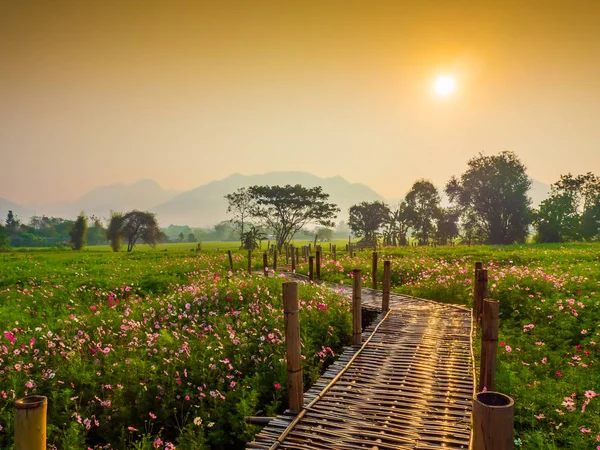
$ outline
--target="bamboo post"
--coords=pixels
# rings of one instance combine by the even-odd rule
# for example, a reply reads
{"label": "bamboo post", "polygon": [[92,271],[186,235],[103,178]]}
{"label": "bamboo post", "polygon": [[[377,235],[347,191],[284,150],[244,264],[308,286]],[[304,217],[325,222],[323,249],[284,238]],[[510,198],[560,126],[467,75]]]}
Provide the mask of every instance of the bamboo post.
{"label": "bamboo post", "polygon": [[483,304],[482,335],[482,343],[481,352],[480,371],[479,390],[487,389],[489,391],[495,391],[496,360],[498,341],[499,311],[499,302],[497,301],[486,299]]}
{"label": "bamboo post", "polygon": [[296,259],[295,260],[297,264],[299,260],[299,249],[297,248],[296,247],[295,252]]}
{"label": "bamboo post", "polygon": [[332,248],[333,258],[334,261],[337,261],[336,246],[336,244],[334,244]]}
{"label": "bamboo post", "polygon": [[248,252],[248,274],[251,275],[252,273],[252,250],[249,249]]}
{"label": "bamboo post", "polygon": [[391,274],[391,261],[387,260],[384,263],[383,286],[382,303],[382,311],[388,311],[389,309],[390,292]]}
{"label": "bamboo post", "polygon": [[228,256],[230,268],[230,269],[233,273],[233,263],[232,254],[231,250],[228,250]]}
{"label": "bamboo post", "polygon": [[309,256],[309,281],[314,281],[314,256]]}
{"label": "bamboo post", "polygon": [[360,345],[362,341],[362,311],[361,307],[362,293],[362,269],[353,269],[353,330],[352,345]]}
{"label": "bamboo post", "polygon": [[15,416],[14,420],[15,432],[15,450],[46,450],[46,426],[47,404],[47,397],[43,396],[30,396],[15,401]]}
{"label": "bamboo post", "polygon": [[293,273],[296,271],[297,252],[297,248],[296,250],[293,246],[291,249],[291,269]]}
{"label": "bamboo post", "polygon": [[277,269],[277,265],[278,253],[276,249],[274,249],[273,256],[273,270],[276,271]]}
{"label": "bamboo post", "polygon": [[333,243],[329,242],[329,251],[331,254],[332,250],[332,244]]}
{"label": "bamboo post", "polygon": [[316,252],[316,278],[317,280],[321,280],[321,252],[320,247]]}
{"label": "bamboo post", "polygon": [[265,252],[263,254],[263,268],[265,277],[268,277],[268,254],[269,253]]}
{"label": "bamboo post", "polygon": [[285,252],[286,266],[289,262],[289,255],[290,247],[287,243],[285,246]]}
{"label": "bamboo post", "polygon": [[481,316],[483,312],[483,303],[484,299],[487,295],[488,277],[488,273],[487,269],[481,269],[477,271],[477,296],[474,300],[475,304],[476,317],[475,318],[477,323],[481,323]]}
{"label": "bamboo post", "polygon": [[309,256],[311,252],[312,254],[312,247],[310,243],[308,245],[308,250]]}
{"label": "bamboo post", "polygon": [[496,392],[488,391],[477,393],[473,401],[472,414],[473,436],[473,450],[514,450],[514,400],[506,395]]}
{"label": "bamboo post", "polygon": [[301,410],[303,403],[303,388],[302,365],[300,334],[299,315],[298,286],[296,282],[285,282],[283,285],[283,294],[285,325],[285,333],[287,361],[289,408],[292,412],[297,413]]}
{"label": "bamboo post", "polygon": [[477,311],[478,286],[478,271],[482,269],[483,267],[483,263],[481,262],[476,262],[475,265],[473,281],[473,317],[474,317],[476,321],[478,316],[479,318],[480,311]]}
{"label": "bamboo post", "polygon": [[374,251],[372,254],[372,286],[375,291],[376,291],[378,282],[377,277],[378,276],[377,272],[378,256],[377,252]]}

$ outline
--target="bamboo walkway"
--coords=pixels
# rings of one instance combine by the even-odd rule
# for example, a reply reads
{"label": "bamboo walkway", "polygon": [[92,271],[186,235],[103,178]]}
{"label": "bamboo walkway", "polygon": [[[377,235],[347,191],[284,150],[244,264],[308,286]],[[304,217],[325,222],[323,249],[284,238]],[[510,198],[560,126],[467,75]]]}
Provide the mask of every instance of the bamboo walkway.
{"label": "bamboo walkway", "polygon": [[[390,297],[390,310],[387,314],[381,313],[371,325],[363,331],[363,345],[348,348],[304,396],[303,409],[298,416],[286,412],[274,419],[247,445],[247,449],[382,449],[469,449],[471,434],[471,407],[474,391],[471,337],[471,314],[470,309],[392,293]],[[381,291],[362,289],[363,305],[370,309],[381,308]],[[331,285],[332,289],[345,294],[351,293],[351,289]]]}

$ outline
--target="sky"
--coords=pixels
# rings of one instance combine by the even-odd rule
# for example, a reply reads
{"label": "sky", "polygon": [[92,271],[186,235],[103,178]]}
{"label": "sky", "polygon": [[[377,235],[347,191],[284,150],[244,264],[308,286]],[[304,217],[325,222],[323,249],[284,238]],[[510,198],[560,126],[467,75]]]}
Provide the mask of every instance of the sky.
{"label": "sky", "polygon": [[[401,197],[417,178],[427,178],[439,186],[465,170],[467,161],[478,153],[493,154],[507,149],[517,153],[533,178],[551,184],[562,174],[600,171],[600,0],[459,1],[375,1],[152,1],[59,1],[0,0],[0,197],[23,205],[76,199],[97,186],[150,178],[168,189],[187,190],[234,173],[252,174],[278,170],[302,170],[321,176],[341,176],[350,181],[364,183],[385,197]],[[447,97],[436,95],[432,87],[439,74],[452,75],[457,89]]]}

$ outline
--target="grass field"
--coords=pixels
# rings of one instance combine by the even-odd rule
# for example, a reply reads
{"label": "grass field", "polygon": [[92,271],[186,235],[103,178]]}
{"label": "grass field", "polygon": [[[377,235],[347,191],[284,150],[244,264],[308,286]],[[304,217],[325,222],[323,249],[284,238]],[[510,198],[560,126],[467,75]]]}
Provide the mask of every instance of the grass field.
{"label": "grass field", "polygon": [[[271,414],[285,407],[286,383],[282,336],[281,279],[249,278],[240,271],[246,267],[246,253],[234,252],[235,272],[230,274],[225,251],[238,243],[203,243],[202,253],[192,252],[196,244],[169,244],[153,249],[137,245],[132,253],[112,253],[108,247],[91,247],[83,251],[24,251],[0,254],[0,448],[11,448],[14,399],[38,393],[49,397],[49,443],[56,448],[181,448],[240,448],[258,429],[243,423],[243,415]],[[379,259],[392,259],[392,290],[429,299],[471,305],[474,261],[482,261],[489,272],[490,297],[501,301],[498,390],[516,398],[516,446],[529,449],[596,448],[600,443],[600,375],[598,342],[600,333],[600,244],[571,244],[499,247],[456,247],[383,249]],[[301,291],[305,382],[308,386],[348,341],[351,325],[348,302],[317,286],[304,286]],[[321,277],[336,283],[351,283],[350,269],[363,268],[363,285],[371,286],[371,252],[365,251],[352,258],[340,250],[337,262],[325,251]],[[263,259],[256,257],[253,266],[260,270]],[[300,262],[298,272],[307,272],[306,263]]]}

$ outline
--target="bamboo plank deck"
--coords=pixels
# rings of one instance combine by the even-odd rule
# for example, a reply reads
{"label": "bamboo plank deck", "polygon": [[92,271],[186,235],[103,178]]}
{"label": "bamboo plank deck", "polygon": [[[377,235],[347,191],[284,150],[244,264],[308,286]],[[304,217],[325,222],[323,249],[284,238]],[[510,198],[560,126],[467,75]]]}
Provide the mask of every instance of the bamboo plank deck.
{"label": "bamboo plank deck", "polygon": [[[366,345],[347,348],[337,360],[304,396],[303,417],[290,427],[296,416],[287,412],[274,419],[247,445],[248,449],[409,449],[469,449],[471,434],[471,407],[474,390],[471,341],[471,314],[470,309],[392,293],[390,297],[390,310],[388,314],[380,313],[375,322],[363,331],[362,342],[371,339]],[[362,289],[363,305],[370,309],[381,308],[381,291]],[[351,288],[330,287],[345,294],[351,293]],[[333,379],[344,370],[340,378],[323,393]],[[347,367],[348,362],[356,356],[355,360]],[[291,431],[284,433],[289,426]]]}

